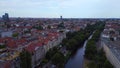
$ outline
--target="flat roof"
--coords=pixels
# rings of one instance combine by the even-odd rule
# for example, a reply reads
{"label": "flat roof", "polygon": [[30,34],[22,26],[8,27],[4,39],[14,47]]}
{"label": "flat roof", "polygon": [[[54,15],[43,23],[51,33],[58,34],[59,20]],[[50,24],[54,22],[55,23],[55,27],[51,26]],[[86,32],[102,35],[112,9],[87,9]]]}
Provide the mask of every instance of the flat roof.
{"label": "flat roof", "polygon": [[116,56],[119,61],[120,61],[120,42],[118,41],[111,41],[107,39],[102,39],[104,43],[108,46],[112,53]]}

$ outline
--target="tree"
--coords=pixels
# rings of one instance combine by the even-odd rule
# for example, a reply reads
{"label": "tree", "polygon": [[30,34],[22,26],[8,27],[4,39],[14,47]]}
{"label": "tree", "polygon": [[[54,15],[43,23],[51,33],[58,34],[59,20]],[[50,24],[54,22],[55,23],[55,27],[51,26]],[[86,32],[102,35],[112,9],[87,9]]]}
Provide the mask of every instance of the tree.
{"label": "tree", "polygon": [[43,66],[48,63],[48,60],[44,58],[44,60],[43,58],[40,65]]}
{"label": "tree", "polygon": [[68,32],[66,35],[68,40],[69,39],[70,39],[74,36],[72,32]]}
{"label": "tree", "polygon": [[23,68],[32,68],[31,65],[31,57],[32,57],[30,53],[24,50],[24,52],[23,50],[20,54],[20,67]]}
{"label": "tree", "polygon": [[65,46],[64,45],[68,42],[68,39],[64,38],[62,41],[61,45]]}
{"label": "tree", "polygon": [[65,28],[64,25],[63,21],[62,24],[61,22],[58,26],[58,28]]}
{"label": "tree", "polygon": [[90,62],[87,66],[89,67],[87,68],[97,68],[97,66],[94,62]]}
{"label": "tree", "polygon": [[46,57],[49,61],[51,59],[56,52],[58,52],[58,51],[57,47],[55,47],[51,49],[46,53]]}
{"label": "tree", "polygon": [[110,40],[113,41],[114,41],[114,38],[110,37]]}
{"label": "tree", "polygon": [[104,63],[104,68],[114,68],[108,60],[107,59]]}
{"label": "tree", "polygon": [[65,59],[64,55],[60,52],[58,52],[53,56],[52,61],[52,63],[58,66],[58,67],[64,64],[65,60]]}
{"label": "tree", "polygon": [[40,25],[36,26],[34,26],[32,27],[39,30],[43,30],[43,27]]}
{"label": "tree", "polygon": [[66,46],[68,50],[74,50],[76,46],[78,43],[75,39],[71,39],[67,42],[69,43],[66,43]]}
{"label": "tree", "polygon": [[12,34],[13,37],[18,37],[19,34],[17,33]]}
{"label": "tree", "polygon": [[49,24],[47,28],[50,29],[51,29],[51,26]]}
{"label": "tree", "polygon": [[5,46],[7,45],[3,44],[1,45],[0,43],[0,49],[7,47]]}
{"label": "tree", "polygon": [[89,40],[86,46],[85,55],[86,58],[90,60],[94,59],[95,56],[97,51],[94,40]]}

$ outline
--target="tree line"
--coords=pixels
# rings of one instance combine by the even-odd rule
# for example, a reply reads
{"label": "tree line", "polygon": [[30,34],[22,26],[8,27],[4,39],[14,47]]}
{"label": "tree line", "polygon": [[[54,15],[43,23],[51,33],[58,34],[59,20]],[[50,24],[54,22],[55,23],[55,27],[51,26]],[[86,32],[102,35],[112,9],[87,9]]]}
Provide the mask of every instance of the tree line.
{"label": "tree line", "polygon": [[[66,49],[72,52],[73,51],[77,49],[78,47],[83,46],[84,41],[88,39],[91,34],[92,34],[95,29],[96,31],[96,27],[97,29],[100,25],[101,24],[103,23],[97,23],[93,25],[88,24],[86,28],[85,29],[81,29],[80,31],[73,32],[69,32],[65,35],[68,36],[64,39],[63,40],[61,44],[66,47]],[[102,29],[100,28],[99,28],[100,30]]]}
{"label": "tree line", "polygon": [[109,61],[107,59],[103,50],[104,49],[97,50],[96,42],[98,42],[100,37],[100,35],[104,28],[105,24],[106,23],[100,23],[102,24],[98,24],[97,28],[96,26],[97,30],[96,28],[95,32],[90,40],[88,40],[88,42],[86,46],[85,55],[86,58],[91,61],[87,66],[89,67],[87,68],[113,68],[113,67]]}

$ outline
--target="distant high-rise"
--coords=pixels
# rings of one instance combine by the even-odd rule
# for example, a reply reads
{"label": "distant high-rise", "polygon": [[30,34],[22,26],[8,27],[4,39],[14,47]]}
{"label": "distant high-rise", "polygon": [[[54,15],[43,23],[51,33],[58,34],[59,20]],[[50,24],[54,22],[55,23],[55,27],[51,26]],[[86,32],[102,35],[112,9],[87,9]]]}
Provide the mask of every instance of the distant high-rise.
{"label": "distant high-rise", "polygon": [[6,14],[2,16],[2,18],[5,22],[9,22],[9,17],[8,13],[4,13]]}
{"label": "distant high-rise", "polygon": [[62,19],[62,16],[59,17]]}
{"label": "distant high-rise", "polygon": [[60,17],[61,23],[63,23],[63,19],[61,15]]}

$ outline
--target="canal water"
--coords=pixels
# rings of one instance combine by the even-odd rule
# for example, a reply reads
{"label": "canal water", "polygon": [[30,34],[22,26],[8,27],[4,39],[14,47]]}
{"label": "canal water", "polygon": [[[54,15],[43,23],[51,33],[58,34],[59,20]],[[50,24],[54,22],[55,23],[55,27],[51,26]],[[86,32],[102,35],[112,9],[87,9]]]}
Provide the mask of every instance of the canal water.
{"label": "canal water", "polygon": [[75,54],[74,52],[74,55],[70,57],[70,58],[67,63],[66,62],[65,68],[83,68],[84,56],[85,52],[85,48],[88,41],[90,39],[92,38],[92,35],[88,38],[89,39],[84,42],[84,45],[77,50]]}

